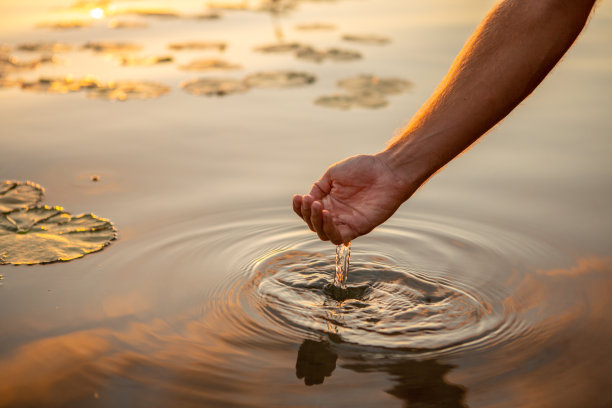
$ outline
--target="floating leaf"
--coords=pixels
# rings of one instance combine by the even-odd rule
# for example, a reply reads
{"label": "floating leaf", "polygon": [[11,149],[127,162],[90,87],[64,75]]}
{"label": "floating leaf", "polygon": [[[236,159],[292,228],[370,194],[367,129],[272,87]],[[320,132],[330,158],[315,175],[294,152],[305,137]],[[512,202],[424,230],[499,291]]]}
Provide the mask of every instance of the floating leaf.
{"label": "floating leaf", "polygon": [[27,71],[33,70],[37,68],[42,64],[55,63],[56,61],[54,57],[47,56],[27,61],[21,61],[15,57],[11,57],[6,55],[0,55],[0,73]]}
{"label": "floating leaf", "polygon": [[197,50],[216,49],[220,51],[224,51],[228,45],[223,42],[208,41],[210,42],[200,41],[188,41],[190,42],[176,43],[172,43],[168,45],[169,49],[178,51],[187,50]]}
{"label": "floating leaf", "polygon": [[353,42],[361,43],[366,44],[383,45],[389,43],[390,39],[387,37],[371,34],[346,34],[342,36],[342,40]]}
{"label": "floating leaf", "polygon": [[316,78],[314,75],[305,72],[283,71],[268,71],[266,72],[261,72],[248,75],[245,79],[245,81],[248,86],[264,88],[281,87],[291,87],[307,85],[315,82]]}
{"label": "floating leaf", "polygon": [[305,47],[305,46],[299,43],[281,43],[279,44],[274,44],[256,47],[254,50],[258,52],[269,53],[284,53],[295,52]]}
{"label": "floating leaf", "polygon": [[37,184],[28,181],[24,182],[7,180],[7,181],[0,182],[0,213],[7,212],[16,209],[28,208],[37,205],[42,200],[44,189]]}
{"label": "floating leaf", "polygon": [[82,46],[82,49],[91,50],[97,53],[106,53],[110,54],[119,53],[125,53],[137,51],[141,50],[141,46],[136,44],[119,42],[89,42]]}
{"label": "floating leaf", "polygon": [[62,43],[46,42],[34,42],[32,43],[23,43],[18,45],[17,49],[21,51],[30,52],[60,53],[72,51],[72,46],[67,44]]}
{"label": "floating leaf", "polygon": [[8,78],[3,77],[0,71],[0,89],[15,87],[20,85],[20,80]]}
{"label": "floating leaf", "polygon": [[372,75],[363,74],[358,76],[341,80],[336,84],[341,88],[355,92],[377,92],[385,95],[392,94],[398,94],[406,91],[412,87],[412,82],[398,78],[382,78]]}
{"label": "floating leaf", "polygon": [[206,5],[207,8],[213,10],[225,10],[229,11],[234,10],[247,10],[250,8],[248,2],[244,1],[237,3],[215,1],[213,2],[207,2]]}
{"label": "floating leaf", "polygon": [[228,78],[201,78],[184,82],[180,85],[185,91],[194,95],[215,96],[224,96],[229,94],[246,92],[249,88],[244,81]]}
{"label": "floating leaf", "polygon": [[67,30],[74,29],[83,28],[91,26],[91,23],[88,21],[81,21],[75,20],[73,21],[69,21],[47,22],[40,23],[36,26],[39,28],[46,28],[60,30]]}
{"label": "floating leaf", "polygon": [[174,10],[166,9],[160,9],[138,8],[128,9],[114,12],[115,15],[133,15],[145,17],[171,18],[176,18],[180,17],[179,13]]}
{"label": "floating leaf", "polygon": [[338,61],[348,61],[360,59],[362,57],[361,53],[356,51],[336,48],[332,48],[324,50],[318,50],[312,47],[304,47],[297,50],[296,55],[297,58],[308,60],[316,62],[321,62],[325,60]]}
{"label": "floating leaf", "polygon": [[116,20],[112,20],[108,22],[108,27],[112,29],[136,29],[147,28],[148,24],[144,22],[136,21],[126,21]]}
{"label": "floating leaf", "polygon": [[200,13],[192,17],[195,19],[200,20],[213,20],[220,19],[221,15],[215,12],[208,12],[204,13]]}
{"label": "floating leaf", "polygon": [[361,108],[372,109],[385,107],[389,102],[379,93],[375,92],[358,92],[360,93],[342,94],[336,94],[317,98],[314,102],[317,105],[345,110],[353,108]]}
{"label": "floating leaf", "polygon": [[327,23],[320,23],[314,22],[316,23],[306,23],[297,25],[294,27],[298,30],[305,31],[324,31],[333,30],[337,27],[335,25]]}
{"label": "floating leaf", "polygon": [[155,98],[163,95],[169,93],[170,88],[164,85],[156,83],[143,81],[119,81],[101,85],[91,89],[87,94],[88,98],[124,101],[138,99],[146,99]]}
{"label": "floating leaf", "polygon": [[182,65],[178,67],[183,70],[196,71],[219,70],[232,70],[241,69],[242,66],[218,59],[199,59],[191,61],[189,64]]}
{"label": "floating leaf", "polygon": [[87,77],[79,79],[72,79],[71,77],[59,78],[46,78],[42,77],[36,81],[29,82],[21,81],[21,88],[26,91],[49,93],[66,93],[79,91],[83,89],[93,89],[98,87],[99,85],[98,81],[92,77]]}
{"label": "floating leaf", "polygon": [[166,63],[171,63],[175,59],[171,56],[166,55],[164,56],[151,57],[131,56],[124,56],[120,57],[119,61],[122,66],[148,66],[161,64]]}
{"label": "floating leaf", "polygon": [[116,238],[116,229],[110,221],[91,214],[84,214],[77,216],[73,216],[59,207],[50,207],[45,206],[26,209],[18,209],[0,215],[0,264],[38,264],[72,260],[102,249]]}

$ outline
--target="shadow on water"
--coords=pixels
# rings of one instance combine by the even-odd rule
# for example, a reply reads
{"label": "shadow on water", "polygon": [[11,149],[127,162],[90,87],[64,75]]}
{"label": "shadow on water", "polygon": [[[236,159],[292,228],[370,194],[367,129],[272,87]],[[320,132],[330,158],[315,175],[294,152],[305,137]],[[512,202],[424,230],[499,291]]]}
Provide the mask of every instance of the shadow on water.
{"label": "shadow on water", "polygon": [[[366,359],[362,359],[343,364],[342,368],[348,369],[361,373],[369,373],[375,371],[386,372],[394,383],[392,388],[385,390],[385,392],[403,401],[405,407],[433,407],[463,408],[467,407],[464,401],[466,391],[465,387],[447,382],[443,377],[455,366],[441,363],[434,359],[417,360],[409,359],[393,359],[389,362],[375,365]],[[338,353],[328,341],[306,339],[301,344],[297,354],[296,369],[296,378],[304,380],[305,385],[309,386],[323,384],[326,377],[331,377],[338,361]]]}

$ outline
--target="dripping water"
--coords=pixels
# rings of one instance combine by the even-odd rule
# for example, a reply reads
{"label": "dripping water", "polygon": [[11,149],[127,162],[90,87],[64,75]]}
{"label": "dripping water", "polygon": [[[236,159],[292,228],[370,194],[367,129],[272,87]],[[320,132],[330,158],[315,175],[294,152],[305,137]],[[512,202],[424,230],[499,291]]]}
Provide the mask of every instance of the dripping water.
{"label": "dripping water", "polygon": [[336,249],[335,266],[335,272],[333,285],[335,288],[339,288],[343,290],[347,290],[346,282],[347,282],[350,260],[350,241],[348,244],[344,244],[337,245]]}

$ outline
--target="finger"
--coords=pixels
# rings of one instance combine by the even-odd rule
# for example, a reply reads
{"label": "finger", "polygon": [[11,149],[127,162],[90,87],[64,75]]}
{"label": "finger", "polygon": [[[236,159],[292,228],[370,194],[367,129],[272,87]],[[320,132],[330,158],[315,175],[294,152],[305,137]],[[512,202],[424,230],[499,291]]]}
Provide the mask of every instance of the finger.
{"label": "finger", "polygon": [[296,214],[301,218],[302,218],[301,208],[302,202],[302,196],[298,194],[295,194],[292,199],[293,209]]}
{"label": "finger", "polygon": [[331,190],[331,179],[329,175],[329,171],[326,171],[324,175],[317,181],[313,184],[309,193],[315,200],[321,200],[325,196],[329,194]]}
{"label": "finger", "polygon": [[315,231],[321,240],[325,241],[329,240],[324,231],[323,224],[323,219],[322,212],[323,210],[321,202],[315,201],[311,207],[311,221]]}
{"label": "finger", "polygon": [[311,218],[311,207],[313,200],[312,196],[308,195],[304,195],[302,200],[301,211],[302,217],[304,221],[308,224],[309,228],[313,231],[315,231],[312,225]]}
{"label": "finger", "polygon": [[341,244],[342,240],[338,231],[332,219],[330,212],[326,210],[322,210],[323,220],[323,227],[325,234],[329,239],[333,243],[337,245]]}

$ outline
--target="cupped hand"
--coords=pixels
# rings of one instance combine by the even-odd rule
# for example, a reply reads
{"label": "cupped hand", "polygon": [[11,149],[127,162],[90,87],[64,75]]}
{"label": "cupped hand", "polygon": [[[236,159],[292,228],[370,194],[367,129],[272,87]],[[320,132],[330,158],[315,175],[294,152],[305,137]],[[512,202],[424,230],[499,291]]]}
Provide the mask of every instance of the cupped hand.
{"label": "cupped hand", "polygon": [[318,181],[313,184],[308,195],[293,195],[293,209],[308,225],[311,230],[317,233],[320,239],[325,241],[329,240],[335,244],[347,243],[357,237],[366,234],[389,218],[414,191],[406,187],[405,182],[393,172],[385,160],[376,155],[357,155],[332,165]]}

